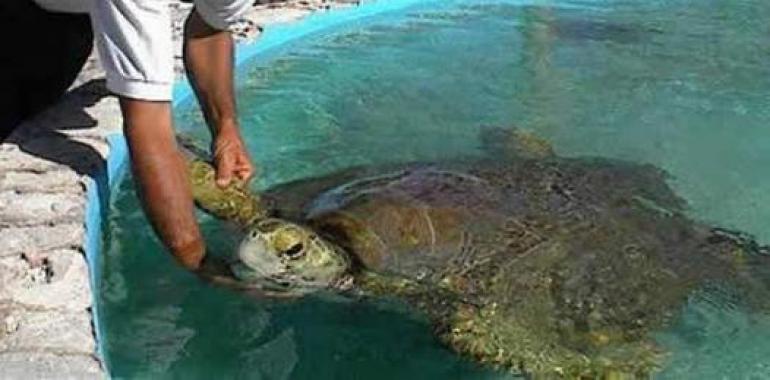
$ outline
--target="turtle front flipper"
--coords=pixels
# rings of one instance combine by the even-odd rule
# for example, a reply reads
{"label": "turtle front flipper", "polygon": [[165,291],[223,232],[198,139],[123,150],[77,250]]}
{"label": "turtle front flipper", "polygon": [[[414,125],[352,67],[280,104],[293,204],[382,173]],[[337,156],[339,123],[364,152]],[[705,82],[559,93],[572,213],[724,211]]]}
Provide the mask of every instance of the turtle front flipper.
{"label": "turtle front flipper", "polygon": [[259,196],[251,191],[245,183],[233,182],[225,187],[220,187],[215,183],[216,173],[215,169],[206,159],[207,154],[205,150],[199,147],[190,139],[179,135],[177,139],[179,148],[186,160],[194,200],[197,206],[208,213],[220,219],[231,221],[241,226],[246,227],[250,226],[254,221],[267,217],[270,212],[266,202]]}
{"label": "turtle front flipper", "polygon": [[562,344],[562,337],[550,327],[548,317],[520,319],[512,319],[500,305],[493,303],[481,305],[463,305],[449,318],[447,328],[439,332],[439,339],[454,351],[479,362],[535,379],[648,379],[658,369],[663,357],[659,349],[652,344],[643,341],[612,344],[601,347],[609,337],[596,336],[593,350],[581,350]]}
{"label": "turtle front flipper", "polygon": [[552,145],[547,141],[541,137],[529,131],[514,127],[506,128],[502,127],[482,126],[480,129],[480,134],[479,139],[481,143],[481,147],[491,158],[512,160],[515,159],[541,159],[554,156],[554,151]]}
{"label": "turtle front flipper", "polygon": [[546,307],[539,313],[518,313],[514,316],[497,303],[467,299],[450,289],[421,282],[413,279],[364,270],[356,273],[354,283],[359,295],[378,298],[382,297],[401,300],[427,317],[440,341],[462,356],[501,369],[536,379],[647,379],[659,368],[663,355],[659,349],[647,341],[630,342],[597,333],[592,334],[590,348],[579,349],[564,344],[564,337],[551,326],[550,310]]}

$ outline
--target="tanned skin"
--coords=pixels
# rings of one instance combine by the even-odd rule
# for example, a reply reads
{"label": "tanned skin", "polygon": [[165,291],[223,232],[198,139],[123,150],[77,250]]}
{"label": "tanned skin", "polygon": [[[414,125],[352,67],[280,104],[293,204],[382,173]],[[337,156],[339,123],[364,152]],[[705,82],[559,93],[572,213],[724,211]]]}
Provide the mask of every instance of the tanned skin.
{"label": "tanned skin", "polygon": [[[120,102],[134,175],[138,183],[137,190],[146,213],[160,239],[178,262],[186,268],[193,271],[205,270],[204,259],[206,247],[194,214],[192,195],[184,158],[176,147],[170,102],[157,102],[121,97]],[[217,184],[224,187],[233,181],[246,181],[252,176],[253,168],[240,135],[237,119],[233,87],[233,41],[229,32],[213,29],[194,10],[186,21],[184,35],[184,59],[186,69],[212,135],[212,149],[214,162],[217,170]]]}

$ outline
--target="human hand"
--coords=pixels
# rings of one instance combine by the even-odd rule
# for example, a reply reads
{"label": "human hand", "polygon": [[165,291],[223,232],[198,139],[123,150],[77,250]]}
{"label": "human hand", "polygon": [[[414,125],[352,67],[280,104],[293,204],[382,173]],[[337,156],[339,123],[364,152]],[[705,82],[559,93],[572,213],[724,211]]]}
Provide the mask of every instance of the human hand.
{"label": "human hand", "polygon": [[223,259],[216,257],[209,253],[207,253],[204,257],[199,266],[195,271],[195,273],[205,280],[212,283],[229,286],[233,286],[238,282],[230,269],[229,264]]}
{"label": "human hand", "polygon": [[243,182],[247,182],[253,174],[254,169],[241,137],[236,128],[222,129],[215,138],[212,145],[213,158],[216,171],[216,184],[220,187],[227,187],[234,179]]}

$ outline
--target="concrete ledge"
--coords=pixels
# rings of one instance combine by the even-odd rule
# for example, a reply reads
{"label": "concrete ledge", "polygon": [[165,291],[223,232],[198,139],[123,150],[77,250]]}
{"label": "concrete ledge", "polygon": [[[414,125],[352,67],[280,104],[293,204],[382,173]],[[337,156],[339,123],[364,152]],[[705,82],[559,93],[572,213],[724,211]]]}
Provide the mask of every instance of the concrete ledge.
{"label": "concrete ledge", "polygon": [[84,254],[87,231],[84,224],[88,203],[88,187],[103,169],[109,150],[108,136],[120,131],[120,120],[116,100],[107,96],[99,79],[84,80],[57,104],[19,126],[4,144],[0,145],[0,378],[70,379],[104,378],[105,374],[96,354],[96,341],[92,324],[93,296],[88,264]]}
{"label": "concrete ledge", "polygon": [[101,379],[105,377],[99,362],[91,356],[43,353],[35,352],[9,352],[0,354],[0,378],[7,379],[19,379],[26,378],[46,380],[74,380]]}

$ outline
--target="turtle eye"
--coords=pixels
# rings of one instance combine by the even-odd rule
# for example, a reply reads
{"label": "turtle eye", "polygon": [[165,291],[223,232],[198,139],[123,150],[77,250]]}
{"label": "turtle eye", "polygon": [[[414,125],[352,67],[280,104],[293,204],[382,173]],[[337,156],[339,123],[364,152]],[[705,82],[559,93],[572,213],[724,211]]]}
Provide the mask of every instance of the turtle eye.
{"label": "turtle eye", "polygon": [[301,258],[304,254],[304,247],[302,243],[296,243],[283,252],[283,255],[293,260]]}

